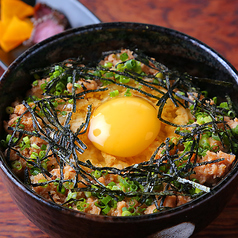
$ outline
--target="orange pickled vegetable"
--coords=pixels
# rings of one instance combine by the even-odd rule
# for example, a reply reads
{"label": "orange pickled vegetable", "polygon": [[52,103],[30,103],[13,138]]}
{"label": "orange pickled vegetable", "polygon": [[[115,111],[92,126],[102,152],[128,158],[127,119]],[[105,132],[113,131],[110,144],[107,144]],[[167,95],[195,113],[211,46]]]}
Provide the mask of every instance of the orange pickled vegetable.
{"label": "orange pickled vegetable", "polygon": [[1,21],[0,22],[0,38],[1,40],[3,36],[5,32],[5,31],[7,28],[7,24],[5,22]]}
{"label": "orange pickled vegetable", "polygon": [[30,38],[33,27],[33,23],[29,23],[29,21],[21,20],[15,16],[14,16],[10,22],[2,37],[1,42],[1,46],[4,51],[7,52],[13,49],[29,38]]}
{"label": "orange pickled vegetable", "polygon": [[1,20],[3,21],[7,21],[11,20],[14,16],[16,16],[20,19],[24,19],[25,17],[32,16],[34,13],[34,8],[31,6],[19,0],[1,0]]}
{"label": "orange pickled vegetable", "polygon": [[34,15],[34,8],[31,6],[25,3],[20,0],[1,0],[1,10],[0,33],[0,44],[2,49],[7,52],[13,49],[21,44],[26,40],[30,38],[33,28],[33,23],[26,17]]}

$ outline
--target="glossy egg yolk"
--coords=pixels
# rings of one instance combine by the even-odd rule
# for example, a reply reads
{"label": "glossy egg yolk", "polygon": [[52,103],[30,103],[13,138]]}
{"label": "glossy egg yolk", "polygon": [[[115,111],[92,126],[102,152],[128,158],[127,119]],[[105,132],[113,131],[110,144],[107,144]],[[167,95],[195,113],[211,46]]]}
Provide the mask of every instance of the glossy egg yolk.
{"label": "glossy egg yolk", "polygon": [[134,156],[140,153],[144,150],[154,141],[160,130],[161,123],[157,117],[157,112],[153,105],[141,98],[137,97],[122,97],[120,98],[112,99],[102,104],[93,112],[89,127],[88,137],[95,147],[104,152],[115,156],[124,157],[129,157]]}

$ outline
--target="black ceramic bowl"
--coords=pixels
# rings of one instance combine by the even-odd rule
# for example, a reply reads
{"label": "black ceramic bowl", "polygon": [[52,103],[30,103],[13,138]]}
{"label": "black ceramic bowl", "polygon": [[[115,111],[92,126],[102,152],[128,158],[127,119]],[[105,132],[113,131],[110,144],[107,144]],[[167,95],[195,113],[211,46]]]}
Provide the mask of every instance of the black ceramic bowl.
{"label": "black ceramic bowl", "polygon": [[[228,93],[234,102],[238,106],[238,78],[237,71],[224,59],[212,49],[199,41],[182,33],[169,29],[157,26],[135,23],[103,23],[70,30],[46,40],[23,53],[8,69],[1,78],[0,87],[0,120],[1,124],[0,133],[3,137],[3,122],[7,117],[4,109],[19,95],[23,96],[33,80],[29,73],[31,69],[47,66],[53,63],[72,57],[82,55],[89,60],[100,59],[101,52],[123,48],[138,48],[144,51],[148,56],[155,56],[157,60],[162,62],[171,67],[194,75],[207,77],[219,80],[226,80],[234,84],[232,88],[215,87],[208,84],[201,85],[216,95],[224,96],[224,93]],[[70,210],[54,204],[43,199],[28,189],[10,170],[3,156],[0,162],[2,177],[13,199],[25,215],[42,230],[53,237],[105,237],[152,237],[188,237],[204,228],[220,213],[236,189],[238,182],[238,162],[234,164],[230,172],[212,191],[189,203],[165,212],[137,217],[110,217],[86,214]]]}

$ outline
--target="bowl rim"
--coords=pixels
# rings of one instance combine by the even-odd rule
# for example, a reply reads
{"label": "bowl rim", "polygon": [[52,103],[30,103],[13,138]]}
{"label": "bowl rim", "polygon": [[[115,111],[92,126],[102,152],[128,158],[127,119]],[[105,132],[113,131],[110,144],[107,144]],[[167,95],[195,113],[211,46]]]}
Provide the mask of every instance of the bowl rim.
{"label": "bowl rim", "polygon": [[[230,171],[217,185],[213,187],[211,192],[206,193],[191,201],[180,206],[164,211],[158,213],[136,216],[130,216],[126,217],[118,216],[111,216],[90,214],[70,209],[47,200],[37,194],[25,185],[11,170],[4,158],[1,152],[0,154],[0,167],[5,175],[21,190],[40,203],[42,203],[49,207],[60,211],[65,214],[69,214],[76,217],[82,217],[89,220],[94,220],[98,222],[111,222],[116,223],[133,222],[142,222],[149,219],[154,220],[162,219],[168,216],[178,215],[187,211],[192,207],[196,207],[214,196],[231,183],[238,175],[238,160],[237,158]],[[66,36],[68,37],[75,34],[82,34],[93,31],[100,31],[108,29],[128,29],[132,27],[136,30],[140,30],[161,32],[165,32],[178,38],[182,38],[201,48],[223,65],[226,69],[236,81],[238,85],[238,72],[226,59],[208,45],[193,37],[173,29],[152,24],[132,22],[109,22],[105,23],[99,23],[70,29],[49,38],[35,45],[28,49],[12,62],[10,65],[0,78],[0,84],[8,75],[12,71],[16,68],[19,63],[30,57],[36,51],[40,50],[50,43],[57,41]]]}

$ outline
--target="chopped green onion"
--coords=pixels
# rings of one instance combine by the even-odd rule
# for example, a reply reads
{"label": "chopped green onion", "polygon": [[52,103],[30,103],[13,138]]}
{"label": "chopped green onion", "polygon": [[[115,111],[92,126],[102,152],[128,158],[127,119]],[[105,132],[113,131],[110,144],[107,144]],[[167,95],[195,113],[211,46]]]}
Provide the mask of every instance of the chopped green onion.
{"label": "chopped green onion", "polygon": [[154,78],[153,81],[153,83],[158,84],[159,84],[159,82],[157,78]]}
{"label": "chopped green onion", "polygon": [[[41,162],[42,169],[43,167],[46,171],[47,169],[47,161],[49,160],[45,160]],[[41,160],[43,157],[39,156]]]}
{"label": "chopped green onion", "polygon": [[98,77],[102,76],[101,75],[101,72],[97,70],[93,72],[93,76],[94,75]]}
{"label": "chopped green onion", "polygon": [[23,136],[23,140],[25,144],[30,144],[30,140],[28,136],[24,137]]}
{"label": "chopped green onion", "polygon": [[105,78],[112,78],[114,75],[114,73],[112,72],[106,72],[104,75]]}
{"label": "chopped green onion", "polygon": [[16,160],[11,163],[12,168],[19,170],[23,169],[22,168],[22,163],[21,165],[20,161]]}
{"label": "chopped green onion", "polygon": [[40,86],[43,91],[44,91],[47,85],[47,82],[44,83],[40,85],[42,86]]}
{"label": "chopped green onion", "polygon": [[92,196],[92,193],[90,192],[84,192],[85,196],[88,198]]}
{"label": "chopped green onion", "polygon": [[63,93],[67,95],[68,93],[69,95],[69,91],[68,90],[64,90]]}
{"label": "chopped green onion", "polygon": [[132,95],[129,88],[128,87],[125,93],[125,94],[123,95],[128,97]]}
{"label": "chopped green onion", "polygon": [[205,96],[203,97],[207,97],[208,96],[208,92],[206,91],[201,91],[201,93]]}
{"label": "chopped green onion", "polygon": [[227,115],[232,118],[235,117],[235,112],[231,110],[229,111],[228,111]]}
{"label": "chopped green onion", "polygon": [[120,83],[125,84],[126,84],[130,82],[130,78],[123,75],[120,75],[119,80]]}
{"label": "chopped green onion", "polygon": [[39,168],[35,167],[34,167],[30,169],[30,173],[34,176],[38,175],[41,171]]}
{"label": "chopped green onion", "polygon": [[39,156],[36,152],[32,152],[30,156],[30,158],[34,160],[38,158],[36,157],[40,157]]}
{"label": "chopped green onion", "polygon": [[212,99],[215,104],[217,104],[217,97],[213,97],[213,99]]}
{"label": "chopped green onion", "polygon": [[36,80],[31,84],[35,87],[38,86],[38,80]]}
{"label": "chopped green onion", "polygon": [[14,112],[14,108],[9,106],[10,107],[6,107],[6,113],[8,114],[12,114]]}
{"label": "chopped green onion", "polygon": [[229,107],[227,102],[223,102],[221,103],[220,103],[219,107],[222,108],[223,108],[228,110],[229,108]]}
{"label": "chopped green onion", "polygon": [[199,142],[199,146],[200,146],[204,149],[209,149],[210,147],[209,141],[207,137],[203,136],[202,136]]}
{"label": "chopped green onion", "polygon": [[128,59],[128,54],[125,52],[121,54],[120,57],[121,61],[124,61]]}
{"label": "chopped green onion", "polygon": [[69,76],[67,79],[68,84],[69,83],[72,83],[72,76]]}
{"label": "chopped green onion", "polygon": [[215,140],[220,141],[220,137],[216,134],[212,134],[212,138]]}
{"label": "chopped green onion", "polygon": [[106,215],[108,214],[111,208],[107,205],[108,206],[104,206],[106,207],[102,209],[102,213]]}
{"label": "chopped green onion", "polygon": [[185,95],[185,93],[181,91],[178,91],[178,94],[183,95]]}
{"label": "chopped green onion", "polygon": [[102,198],[100,201],[101,202],[105,205],[106,205],[110,202],[112,198],[108,195],[108,196]]}
{"label": "chopped green onion", "polygon": [[92,175],[96,178],[97,178],[97,179],[101,177],[102,175],[101,171],[97,170],[96,169],[93,173],[92,171]]}
{"label": "chopped green onion", "polygon": [[73,104],[74,100],[75,99],[70,99],[69,98],[68,103]]}
{"label": "chopped green onion", "polygon": [[109,68],[110,68],[114,65],[110,62],[105,62],[104,67]]}
{"label": "chopped green onion", "polygon": [[79,211],[84,211],[87,207],[88,209],[89,204],[84,200],[82,201],[78,201],[76,204],[76,206]]}
{"label": "chopped green onion", "polygon": [[57,107],[59,105],[57,101],[55,101],[51,103],[54,105],[52,106]]}
{"label": "chopped green onion", "polygon": [[117,71],[121,71],[120,72],[124,71],[125,66],[123,65],[125,64],[120,63],[116,65],[116,67]]}
{"label": "chopped green onion", "polygon": [[206,116],[205,118],[204,116],[204,122],[207,123],[212,121],[212,118],[210,116]]}
{"label": "chopped green onion", "polygon": [[[37,182],[40,183],[46,183],[48,181],[45,179],[41,179]],[[49,185],[47,184],[43,185],[41,186],[43,187],[47,187]]]}
{"label": "chopped green onion", "polygon": [[232,128],[233,134],[234,132],[237,136],[238,132],[238,125],[234,128]]}
{"label": "chopped green onion", "polygon": [[74,87],[79,88],[83,87],[78,83],[74,83]]}
{"label": "chopped green onion", "polygon": [[73,192],[69,191],[66,199],[67,201],[71,199],[76,199],[77,197],[77,192]]}
{"label": "chopped green onion", "polygon": [[152,205],[153,200],[151,199],[153,198],[147,198],[145,202],[146,205],[148,206]]}
{"label": "chopped green onion", "polygon": [[42,144],[41,149],[42,150],[46,150],[47,146],[48,145]]}
{"label": "chopped green onion", "polygon": [[57,188],[57,192],[62,193],[60,194],[65,194],[66,190],[64,186],[61,186],[61,190],[59,185],[58,183]]}
{"label": "chopped green onion", "polygon": [[108,85],[113,83],[107,80],[104,80],[100,79],[101,83],[102,81],[103,86],[107,86]]}
{"label": "chopped green onion", "polygon": [[110,97],[115,97],[119,95],[119,91],[117,90],[115,90],[109,93]]}
{"label": "chopped green onion", "polygon": [[46,152],[44,151],[40,151],[39,153],[39,157],[40,159],[44,158]]}
{"label": "chopped green onion", "polygon": [[132,59],[125,62],[125,67],[130,70],[134,70],[132,69],[136,68],[137,64],[136,60]]}
{"label": "chopped green onion", "polygon": [[163,73],[160,72],[155,75],[156,78],[163,79],[164,77]]}
{"label": "chopped green onion", "polygon": [[127,210],[122,212],[122,216],[131,216],[132,215],[131,212],[130,212]]}
{"label": "chopped green onion", "polygon": [[65,86],[62,82],[58,82],[56,85],[55,90],[56,88],[56,93],[59,92],[57,93],[62,93],[62,92],[65,87]]}
{"label": "chopped green onion", "polygon": [[66,182],[62,185],[67,189],[73,189],[74,187],[74,183],[72,182]]}
{"label": "chopped green onion", "polygon": [[195,190],[196,195],[197,194],[203,191],[201,190],[200,189],[196,187]]}
{"label": "chopped green onion", "polygon": [[132,59],[125,62],[125,68],[129,70],[131,70],[139,74],[142,72],[141,65],[140,67],[140,62],[139,62],[134,59]]}
{"label": "chopped green onion", "polygon": [[40,148],[37,144],[33,143],[32,145],[31,143],[31,147],[35,149],[40,149]]}

